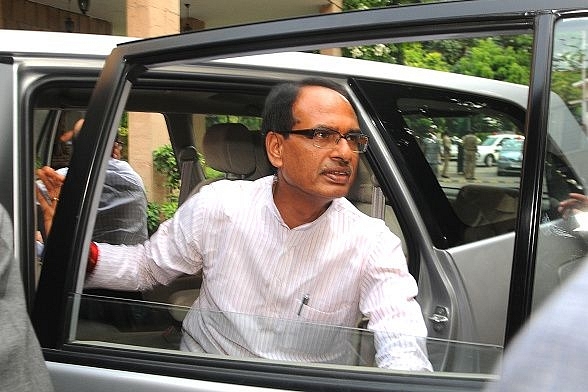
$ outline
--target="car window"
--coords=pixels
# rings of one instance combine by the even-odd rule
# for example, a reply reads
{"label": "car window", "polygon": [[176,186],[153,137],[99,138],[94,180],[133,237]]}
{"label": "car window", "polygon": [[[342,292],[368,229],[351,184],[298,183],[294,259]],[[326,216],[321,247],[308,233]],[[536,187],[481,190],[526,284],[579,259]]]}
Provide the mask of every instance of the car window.
{"label": "car window", "polygon": [[[261,117],[243,114],[235,110],[235,95],[224,102],[220,94],[207,101],[210,91],[192,91],[202,106],[184,106],[190,113],[171,113],[125,112],[117,140],[122,139],[122,150],[145,184],[149,184],[149,172],[141,169],[141,162],[151,155],[156,171],[152,182],[160,181],[165,184],[161,193],[152,192],[145,217],[131,212],[136,209],[125,202],[128,195],[137,202],[138,195],[130,193],[130,186],[125,183],[122,192],[112,188],[122,185],[120,175],[115,177],[115,184],[110,177],[113,171],[120,174],[120,169],[113,165],[114,158],[110,158],[106,170],[101,199],[97,209],[92,238],[97,242],[133,245],[135,236],[132,232],[147,218],[150,234],[156,231],[160,223],[170,217],[180,205],[207,185],[220,180],[239,180],[252,181],[265,176],[272,176],[275,172],[268,161],[259,131]],[[195,276],[182,276],[163,286],[157,286],[145,292],[128,292],[100,289],[86,289],[72,298],[72,303],[80,304],[76,319],[72,319],[71,340],[79,343],[132,345],[152,349],[164,349],[180,351],[180,338],[183,332],[182,323],[187,311],[198,298],[202,283],[202,273]],[[313,362],[375,367],[373,340],[373,331],[365,330],[366,319],[358,320],[357,328],[328,327],[320,323],[308,323],[297,325],[290,320],[270,320],[244,315],[234,315],[244,323],[273,322],[286,327],[294,333],[316,335],[306,351]],[[406,254],[406,241],[393,209],[382,193],[368,162],[362,158],[356,181],[347,198],[361,211],[368,215],[383,219],[393,233],[401,239],[403,248]],[[450,345],[470,351],[472,356],[485,355],[494,362],[502,352],[501,347],[478,345],[473,342],[455,342]],[[125,133],[125,127],[146,121],[150,123],[148,136],[163,144],[158,147],[132,137],[120,138]],[[197,152],[191,165],[185,170],[180,153],[186,148],[177,142],[182,136],[192,142]],[[432,339],[422,343],[437,351],[445,351],[448,343]],[[130,239],[123,236],[116,240],[109,240],[103,232],[115,229],[123,230]],[[435,366],[442,369],[443,357],[439,356]],[[130,101],[138,100],[143,91],[131,96]],[[337,351],[337,355],[325,353],[325,347]],[[227,315],[206,315],[216,320]],[[251,98],[243,100],[242,105],[251,104]],[[341,351],[341,344],[354,348]],[[336,338],[341,340],[334,347],[331,341]],[[113,211],[109,211],[108,202],[114,203]],[[183,191],[188,195],[182,200],[180,196]],[[191,180],[194,170],[200,173]],[[190,121],[178,121],[179,116]],[[123,170],[131,170],[125,165]],[[110,220],[117,224],[109,225]],[[172,147],[172,141],[178,143]]]}
{"label": "car window", "polygon": [[[588,249],[586,219],[586,178],[588,178],[588,152],[586,94],[586,64],[588,21],[587,17],[559,21],[556,27],[554,55],[552,61],[553,72],[551,82],[552,93],[549,111],[549,123],[546,152],[544,164],[544,213],[539,233],[534,288],[533,307],[539,307],[550,293],[571,275],[579,265],[585,262]],[[560,203],[572,199],[573,205],[560,206]]]}
{"label": "car window", "polygon": [[523,141],[521,140],[516,140],[508,139],[503,142],[502,149],[502,154],[506,151],[522,151],[523,147]]}
{"label": "car window", "polygon": [[[488,136],[477,149],[478,158],[472,154],[475,177],[465,178],[463,138],[467,135],[473,122],[483,119],[491,123],[500,121],[500,125],[521,133],[524,121],[524,110],[514,102],[501,102],[486,96],[478,96],[463,92],[447,90],[442,92],[419,85],[408,86],[391,83],[362,80],[360,84],[381,118],[392,143],[407,162],[406,173],[411,173],[423,198],[422,210],[431,210],[429,231],[440,247],[456,246],[496,236],[514,231],[516,219],[520,171],[506,178],[499,178],[493,159],[490,167],[479,161],[480,154],[484,153],[483,146],[495,144],[496,137]],[[455,157],[449,155],[446,170],[443,159],[441,134],[444,130],[461,139],[462,146]],[[434,232],[435,227],[444,231],[442,235]],[[499,155],[492,149],[494,156]],[[522,86],[513,86],[516,90]]]}
{"label": "car window", "polygon": [[490,146],[495,144],[497,139],[497,138],[490,136],[484,140],[481,144],[483,146]]}

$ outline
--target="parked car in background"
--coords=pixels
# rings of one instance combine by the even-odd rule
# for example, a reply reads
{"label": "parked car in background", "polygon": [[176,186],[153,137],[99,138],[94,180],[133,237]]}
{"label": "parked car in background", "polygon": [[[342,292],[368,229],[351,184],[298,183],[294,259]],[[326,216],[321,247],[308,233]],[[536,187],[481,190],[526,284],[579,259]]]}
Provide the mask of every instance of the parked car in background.
{"label": "parked car in background", "polygon": [[503,141],[499,157],[496,164],[497,168],[497,175],[500,176],[511,174],[515,174],[520,175],[522,164],[523,156],[524,138],[518,138],[516,139],[509,139]]}
{"label": "parked car in background", "polygon": [[[586,258],[586,242],[575,226],[558,213],[558,202],[572,192],[583,192],[587,176],[588,139],[567,104],[543,82],[568,69],[543,66],[560,61],[563,53],[552,50],[552,43],[580,36],[588,30],[588,10],[584,0],[469,1],[445,2],[324,15],[202,31],[119,44],[107,58],[99,38],[64,34],[46,39],[46,33],[35,34],[28,44],[18,32],[0,32],[0,78],[5,89],[0,90],[0,126],[1,202],[14,221],[15,257],[21,264],[31,316],[57,391],[109,391],[267,391],[271,390],[374,391],[404,390],[457,391],[479,390],[496,377],[503,348],[528,317]],[[418,298],[428,330],[428,351],[435,373],[403,372],[374,368],[373,334],[360,321],[355,329],[307,322],[308,331],[325,331],[346,338],[353,363],[310,363],[181,351],[182,319],[201,289],[201,276],[185,276],[143,294],[142,300],[129,300],[114,293],[106,295],[88,293],[85,286],[86,265],[107,163],[121,120],[128,117],[130,154],[153,155],[141,142],[149,138],[170,142],[181,177],[179,204],[207,182],[201,162],[221,172],[226,179],[250,180],[273,174],[260,141],[259,126],[265,98],[275,84],[307,77],[325,77],[345,86],[356,109],[361,130],[370,137],[368,150],[362,155],[357,180],[347,198],[361,211],[382,220],[400,238],[410,272],[419,284]],[[533,38],[535,53],[529,53],[533,71],[527,86],[461,74],[320,54],[323,49],[433,40],[440,49],[448,37],[466,46],[476,37]],[[501,122],[525,136],[526,152],[534,157],[521,172],[520,182],[437,180],[426,160],[417,137],[428,130],[423,124],[449,124],[457,128],[488,118]],[[38,223],[34,167],[53,164],[58,137],[80,116],[87,120],[76,140],[50,235],[46,237],[43,258],[35,252]],[[135,318],[134,324],[121,326],[100,315],[87,316],[93,302],[108,308],[125,305],[121,319]],[[217,137],[206,137],[225,123],[239,123],[243,134],[226,127]],[[279,320],[287,344],[292,320]],[[254,315],[242,315],[242,322],[254,326],[261,321]],[[134,139],[133,130],[144,131]]]}
{"label": "parked car in background", "polygon": [[485,139],[481,143],[478,147],[477,158],[476,166],[485,166],[489,167],[494,165],[499,158],[503,145],[504,141],[514,139],[524,139],[521,135],[511,134],[496,134],[494,135],[490,135]]}

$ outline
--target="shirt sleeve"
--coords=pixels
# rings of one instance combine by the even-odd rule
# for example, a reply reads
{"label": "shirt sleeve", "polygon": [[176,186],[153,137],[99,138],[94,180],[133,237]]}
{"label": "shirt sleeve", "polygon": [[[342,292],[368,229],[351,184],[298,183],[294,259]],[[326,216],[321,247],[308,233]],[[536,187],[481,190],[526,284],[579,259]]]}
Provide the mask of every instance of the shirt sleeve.
{"label": "shirt sleeve", "polygon": [[[134,246],[98,244],[99,255],[97,265],[93,272],[86,280],[85,288],[102,288],[118,290],[143,291],[149,289],[158,284],[166,285],[175,278],[183,274],[196,274],[202,267],[202,256],[199,243],[203,227],[212,227],[212,215],[218,214],[219,209],[215,207],[216,193],[204,186],[201,191],[182,205],[171,219],[162,223],[157,231],[146,242]],[[204,208],[203,204],[214,204]]]}
{"label": "shirt sleeve", "polygon": [[427,331],[419,304],[415,300],[418,291],[416,282],[409,272],[399,239],[389,231],[382,231],[379,235],[375,236],[372,245],[372,251],[368,258],[361,284],[361,290],[360,311],[369,318],[368,329],[373,330],[376,353],[376,362],[379,367],[401,370],[421,370],[432,371],[432,366],[428,359],[426,348]]}

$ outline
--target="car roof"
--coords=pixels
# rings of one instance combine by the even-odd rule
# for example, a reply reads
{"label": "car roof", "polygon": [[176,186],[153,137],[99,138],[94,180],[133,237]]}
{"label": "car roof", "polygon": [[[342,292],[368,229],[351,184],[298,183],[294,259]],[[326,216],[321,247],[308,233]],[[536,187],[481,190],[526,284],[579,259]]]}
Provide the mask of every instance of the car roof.
{"label": "car roof", "polygon": [[138,38],[119,36],[91,34],[69,33],[38,31],[14,30],[4,30],[0,29],[0,54],[23,55],[32,55],[36,56],[45,55],[53,55],[78,57],[79,56],[95,56],[104,57],[111,53],[112,49],[121,43],[135,40]]}
{"label": "car roof", "polygon": [[239,57],[211,61],[211,63],[231,64],[276,70],[282,70],[319,73],[324,75],[362,77],[377,79],[399,81],[408,83],[471,93],[475,86],[476,93],[499,99],[508,99],[523,108],[526,107],[528,96],[528,87],[523,85],[460,74],[401,65],[343,57],[300,52],[283,52]]}

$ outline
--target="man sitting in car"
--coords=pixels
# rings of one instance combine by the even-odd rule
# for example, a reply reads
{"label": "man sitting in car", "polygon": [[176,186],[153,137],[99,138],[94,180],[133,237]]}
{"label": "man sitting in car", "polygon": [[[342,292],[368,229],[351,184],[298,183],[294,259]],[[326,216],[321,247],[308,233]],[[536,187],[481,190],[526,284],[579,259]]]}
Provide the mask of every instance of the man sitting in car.
{"label": "man sitting in car", "polygon": [[[368,329],[374,331],[375,361],[379,367],[407,370],[432,370],[425,348],[427,331],[417,300],[417,284],[408,271],[400,240],[386,226],[384,222],[361,213],[345,198],[356,175],[360,153],[365,152],[369,139],[361,132],[355,112],[344,88],[327,80],[314,79],[276,85],[266,100],[262,124],[268,158],[277,174],[254,181],[218,181],[206,186],[183,204],[172,218],[162,224],[150,240],[134,247],[92,243],[85,287],[133,290],[146,290],[158,284],[167,284],[180,275],[203,273],[201,292],[183,321],[182,349],[191,351],[282,360],[334,363],[348,363],[353,350],[345,333],[355,327],[362,316],[369,317]],[[46,204],[45,208],[50,214],[52,206]]]}

